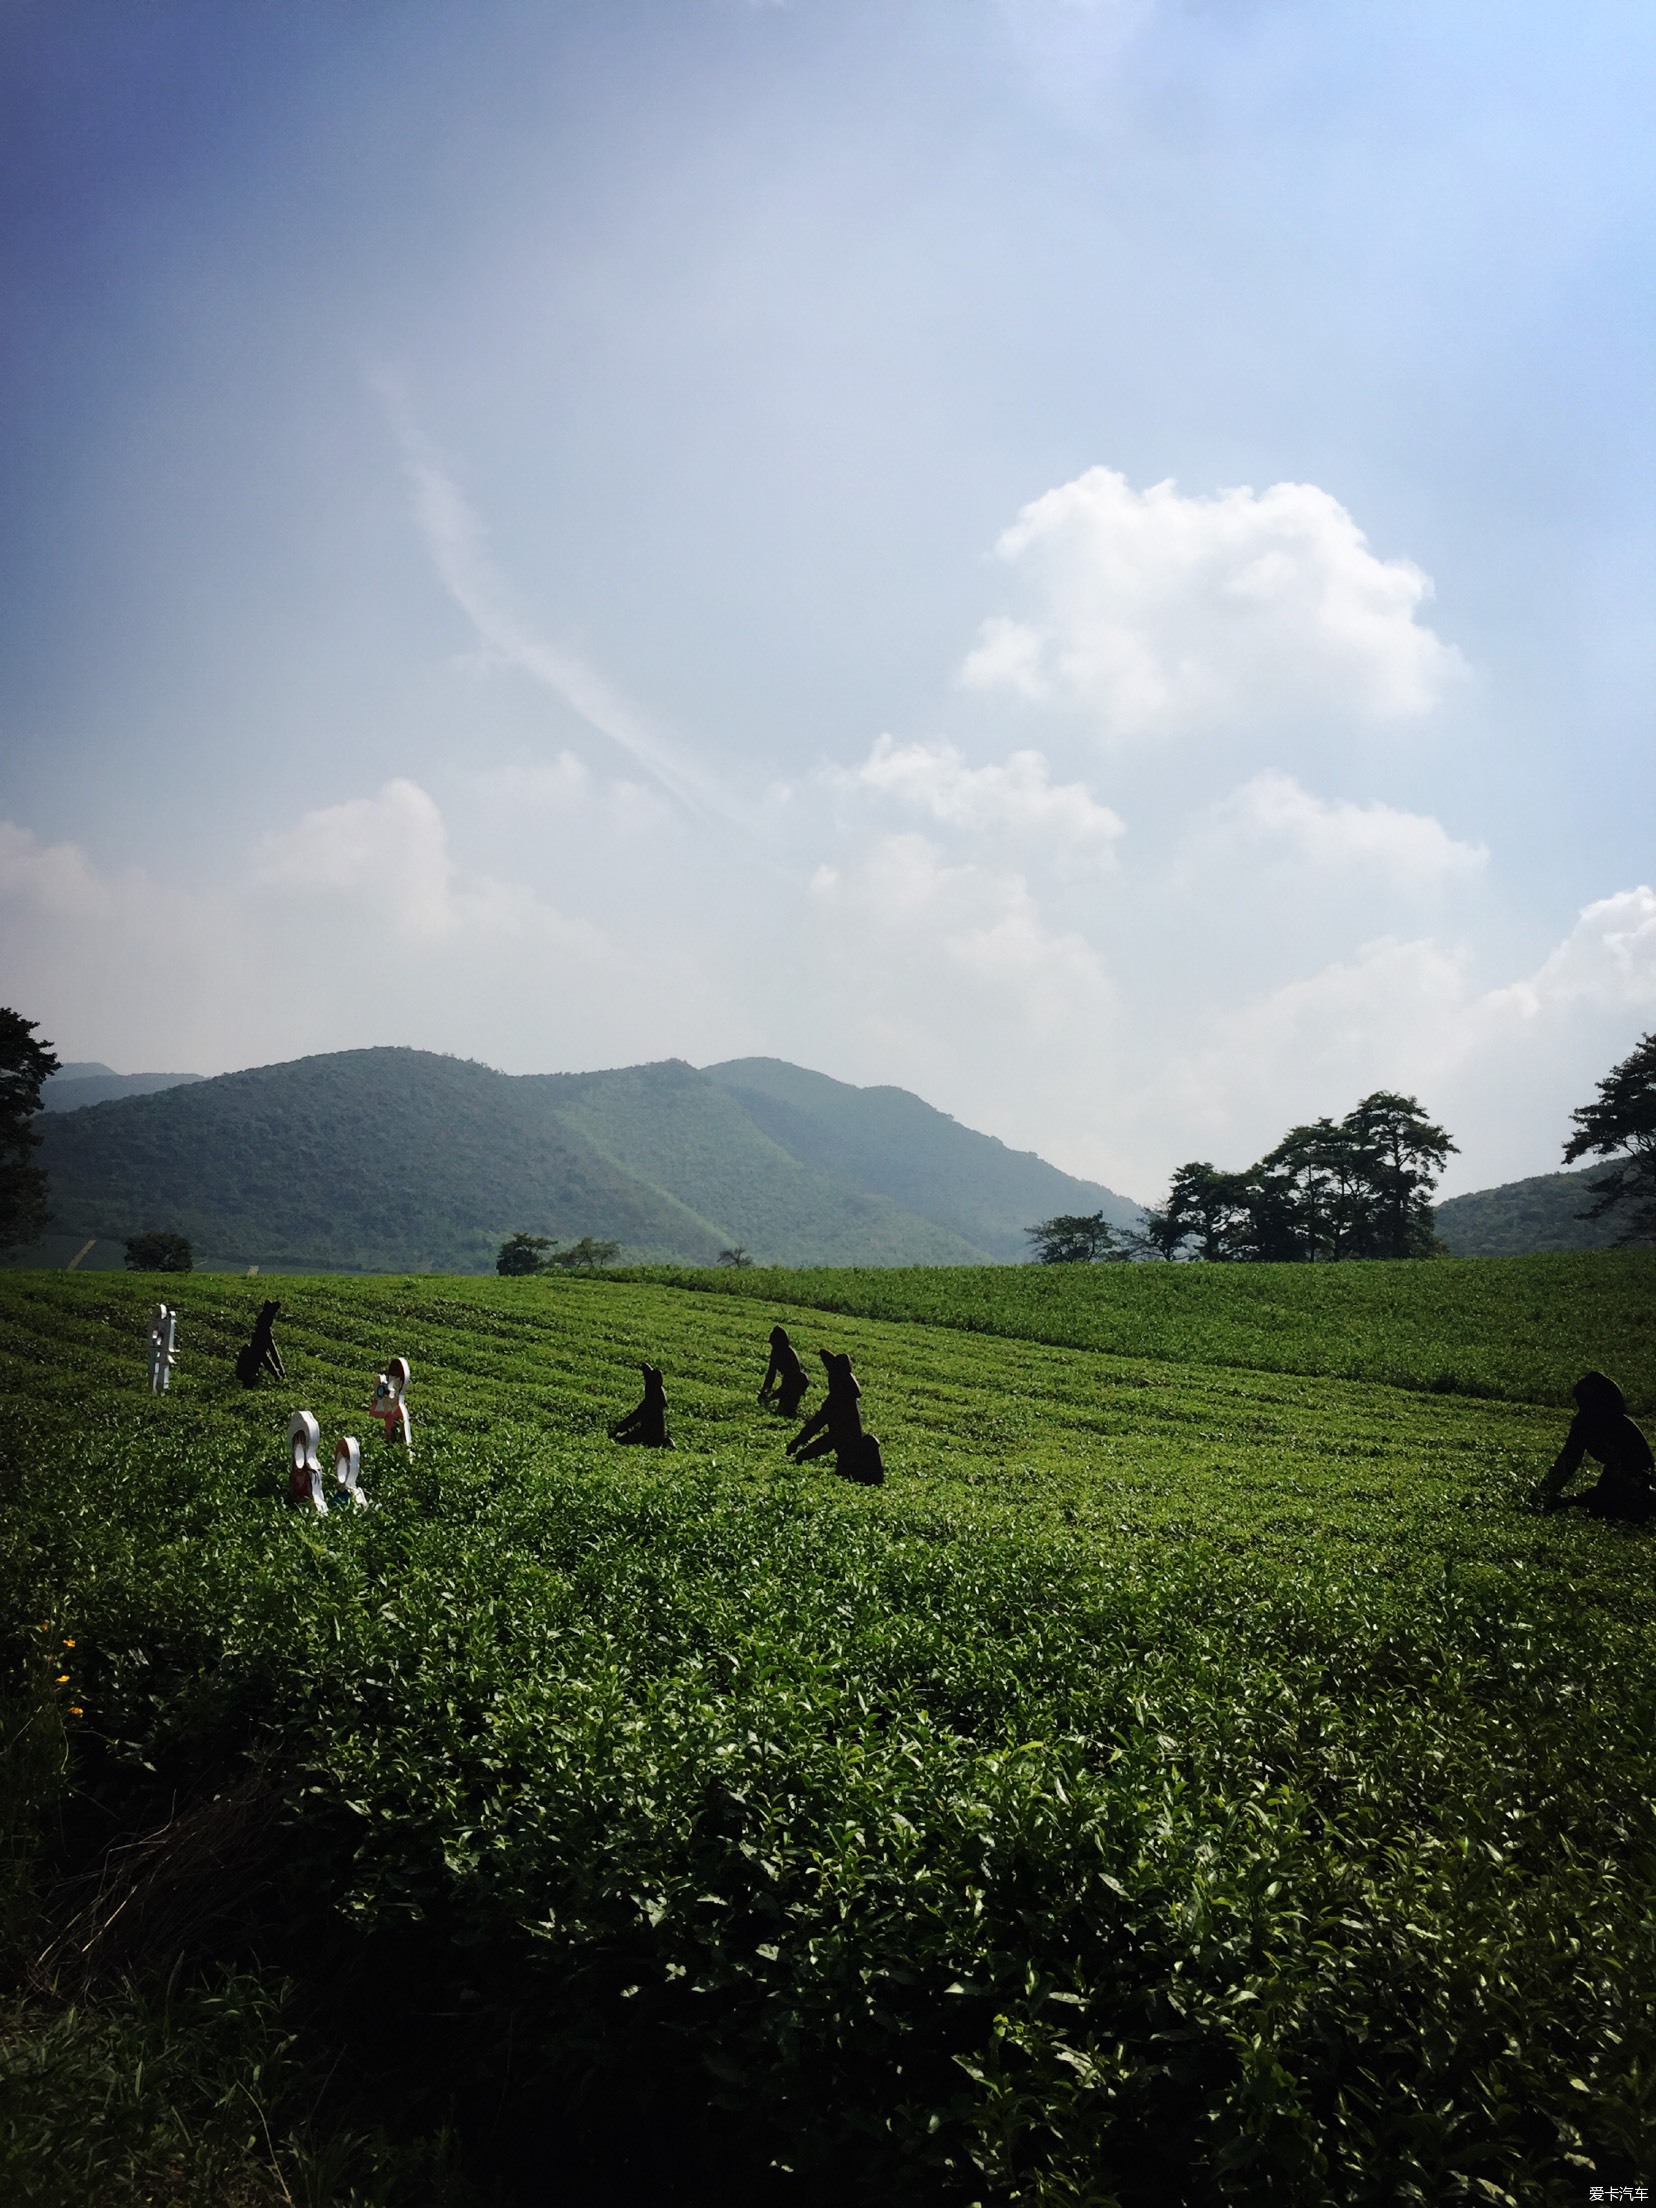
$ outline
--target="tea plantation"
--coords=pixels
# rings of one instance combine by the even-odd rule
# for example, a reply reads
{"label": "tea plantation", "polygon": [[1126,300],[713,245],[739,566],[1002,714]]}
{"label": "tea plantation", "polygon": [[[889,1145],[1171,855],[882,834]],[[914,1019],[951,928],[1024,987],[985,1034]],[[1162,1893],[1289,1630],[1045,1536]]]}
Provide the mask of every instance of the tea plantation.
{"label": "tea plantation", "polygon": [[[3,1933],[16,1984],[0,2041],[0,2189],[21,2203],[330,2201],[1060,2204],[1570,2202],[1656,2180],[1656,1542],[1524,1506],[1563,1433],[1569,1379],[1593,1362],[1649,1405],[1656,1261],[1611,1252],[1548,1260],[1335,1268],[1186,1268],[500,1281],[0,1276],[6,1745]],[[753,1402],[776,1318],[801,1346],[850,1349],[890,1477],[871,1491],[783,1457],[786,1429]],[[370,1510],[315,1517],[286,1502],[286,1419],[298,1406],[361,1438]],[[643,1356],[666,1368],[675,1451],[618,1450],[603,1428],[635,1399]],[[243,1391],[230,1366],[262,1293],[280,1295],[287,1384]],[[413,1362],[411,1461],[366,1421],[373,1372],[399,1351]],[[169,1397],[148,1393],[146,1315],[158,1288],[179,1291],[183,1361]]]}

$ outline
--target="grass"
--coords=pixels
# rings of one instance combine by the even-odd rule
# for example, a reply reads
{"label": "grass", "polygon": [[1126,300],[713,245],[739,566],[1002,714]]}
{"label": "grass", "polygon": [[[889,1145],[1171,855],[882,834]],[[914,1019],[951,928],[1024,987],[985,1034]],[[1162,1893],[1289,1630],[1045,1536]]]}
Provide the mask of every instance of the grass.
{"label": "grass", "polygon": [[[182,2014],[202,2109],[226,2072],[192,2003],[229,1983],[284,2084],[271,2139],[302,2142],[318,2198],[434,2199],[432,2170],[528,2201],[549,2149],[611,2199],[632,2153],[641,2197],[1040,2203],[1571,2201],[1649,2173],[1656,2130],[1656,1677],[1650,1537],[1523,1509],[1557,1442],[1570,1364],[1648,1372],[1649,1261],[1608,1258],[1260,1272],[1244,1287],[1192,1268],[970,1274],[921,1274],[632,1280],[181,1281],[183,1366],[168,1399],[146,1393],[142,1280],[57,1274],[2,1279],[6,1508],[0,1570],[19,1741],[8,1821],[12,1951],[31,1965],[0,2063],[33,2162],[91,2152],[102,2134],[61,2083]],[[874,1492],[789,1463],[755,1395],[774,1318],[802,1345],[851,1349],[891,1477]],[[362,1436],[372,1511],[313,1520],[285,1504],[286,1416],[300,1404]],[[667,1369],[675,1452],[618,1451],[603,1438],[647,1355]],[[229,1363],[262,1294],[282,1295],[288,1387],[249,1395]],[[396,1351],[412,1358],[413,1462],[363,1433],[373,1370]],[[269,2182],[270,2152],[248,2137],[246,2183]],[[1330,1374],[1368,1357],[1399,1384]]]}

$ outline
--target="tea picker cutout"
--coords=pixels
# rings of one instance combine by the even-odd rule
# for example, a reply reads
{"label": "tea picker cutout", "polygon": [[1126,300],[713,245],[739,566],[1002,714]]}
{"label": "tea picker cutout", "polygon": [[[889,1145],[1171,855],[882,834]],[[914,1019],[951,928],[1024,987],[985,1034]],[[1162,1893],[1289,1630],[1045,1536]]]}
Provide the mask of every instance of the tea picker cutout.
{"label": "tea picker cutout", "polygon": [[257,1387],[264,1372],[278,1379],[285,1378],[285,1368],[273,1335],[273,1324],[281,1309],[278,1301],[267,1301],[260,1309],[250,1340],[236,1356],[235,1365],[236,1378],[246,1387]]}
{"label": "tea picker cutout", "polygon": [[400,1438],[405,1448],[412,1454],[411,1429],[409,1415],[404,1397],[411,1378],[411,1366],[404,1357],[390,1359],[387,1370],[377,1375],[375,1391],[368,1414],[380,1422],[387,1443]]}
{"label": "tea picker cutout", "polygon": [[763,1405],[774,1404],[784,1417],[796,1418],[809,1385],[808,1377],[785,1329],[778,1324],[770,1332],[770,1360],[757,1399]]}
{"label": "tea picker cutout", "polygon": [[[318,1515],[327,1515],[328,1505],[320,1456],[320,1427],[314,1415],[306,1409],[294,1412],[289,1424],[289,1500],[302,1506],[307,1505]],[[334,1453],[334,1478],[342,1493],[340,1500],[348,1499],[355,1508],[367,1507],[367,1498],[360,1489],[360,1445],[355,1437],[343,1436],[336,1443]]]}
{"label": "tea picker cutout", "polygon": [[853,1374],[849,1354],[823,1350],[819,1353],[826,1369],[828,1391],[824,1402],[787,1446],[787,1454],[800,1464],[832,1451],[836,1460],[835,1469],[843,1476],[863,1484],[882,1484],[886,1476],[878,1438],[863,1431],[860,1408],[861,1389]]}
{"label": "tea picker cutout", "polygon": [[291,1416],[288,1435],[290,1466],[289,1495],[292,1502],[302,1505],[308,1503],[318,1515],[326,1515],[328,1507],[322,1484],[322,1472],[319,1457],[320,1431],[316,1417],[307,1410],[299,1410]]}
{"label": "tea picker cutout", "polygon": [[[1542,1482],[1536,1500],[1543,1511],[1579,1507],[1595,1518],[1641,1524],[1656,1518],[1656,1466],[1648,1440],[1628,1415],[1620,1387],[1602,1373],[1590,1371],[1577,1382],[1573,1391],[1578,1410],[1559,1455]],[[1569,1496],[1562,1492],[1589,1455],[1604,1467],[1594,1486]]]}
{"label": "tea picker cutout", "polygon": [[641,1365],[645,1393],[635,1408],[608,1428],[610,1437],[619,1443],[671,1449],[674,1445],[666,1429],[666,1394],[663,1374],[660,1368],[646,1362]]}
{"label": "tea picker cutout", "polygon": [[177,1311],[163,1303],[157,1305],[149,1330],[150,1352],[150,1382],[153,1393],[168,1392],[172,1371],[178,1361],[177,1336]]}
{"label": "tea picker cutout", "polygon": [[334,1470],[336,1482],[355,1508],[367,1508],[367,1498],[360,1489],[361,1450],[356,1437],[345,1436],[338,1440],[335,1447]]}

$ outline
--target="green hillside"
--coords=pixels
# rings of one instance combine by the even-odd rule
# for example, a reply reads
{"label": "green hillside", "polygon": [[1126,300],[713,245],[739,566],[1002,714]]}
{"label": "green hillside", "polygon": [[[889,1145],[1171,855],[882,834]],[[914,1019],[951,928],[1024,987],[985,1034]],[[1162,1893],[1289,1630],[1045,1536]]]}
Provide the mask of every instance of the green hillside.
{"label": "green hillside", "polygon": [[1033,1222],[1063,1213],[1086,1214],[1102,1210],[1110,1222],[1131,1227],[1141,1217],[1141,1206],[1109,1189],[1065,1174],[1033,1153],[1011,1150],[997,1138],[968,1129],[911,1093],[892,1086],[860,1088],[773,1058],[747,1058],[710,1066],[706,1072],[735,1095],[756,1124],[793,1157],[860,1191],[890,1200],[946,1227],[994,1259],[1018,1263],[1030,1255],[1025,1230]]}
{"label": "green hillside", "polygon": [[388,1048],[334,1054],[223,1076],[156,1094],[41,1117],[39,1161],[47,1169],[56,1232],[119,1238],[159,1225],[185,1234],[199,1250],[267,1267],[482,1270],[506,1234],[517,1229],[570,1239],[595,1234],[635,1251],[717,1257],[721,1234],[669,1195],[632,1175],[559,1120],[544,1093],[483,1066],[430,1053]]}
{"label": "green hillside", "polygon": [[[759,1299],[629,1280],[283,1279],[285,1387],[247,1392],[230,1375],[264,1282],[182,1281],[181,1363],[169,1397],[147,1390],[145,1280],[58,1272],[0,1279],[0,1638],[8,1751],[0,1951],[21,1991],[0,2023],[0,2185],[16,2200],[544,2208],[659,2200],[679,2208],[971,2208],[1341,2208],[1481,2200],[1544,2208],[1647,2182],[1656,2135],[1656,1620],[1650,1534],[1525,1508],[1564,1426],[1557,1406],[1419,1390],[1438,1362],[1474,1374],[1544,1308],[1609,1370],[1648,1369],[1652,1267],[1636,1258],[1326,1268],[1360,1287],[1342,1323],[1368,1362],[1399,1356],[1411,1388],[1208,1361],[1251,1340],[1233,1287],[1273,1268],[1109,1268],[1111,1309],[1156,1355],[1050,1343],[1047,1268],[958,1276],[1003,1288],[973,1328],[824,1313],[775,1275]],[[792,1463],[754,1393],[772,1321],[853,1356],[890,1478],[872,1491]],[[298,1405],[362,1438],[367,1511],[300,1512],[285,1501],[287,1416]],[[666,1369],[674,1452],[616,1449],[604,1433],[648,1356]],[[393,1350],[412,1358],[413,1458],[363,1430],[371,1377]],[[1281,1328],[1314,1343],[1325,1310],[1278,1304]],[[888,1275],[894,1293],[948,1282],[942,1272]]]}
{"label": "green hillside", "polygon": [[773,1088],[786,1078],[816,1104],[814,1118],[749,1083],[739,1086],[678,1061],[578,1075],[509,1076],[480,1065],[404,1048],[329,1054],[42,1116],[38,1123],[54,1216],[49,1250],[62,1262],[94,1237],[99,1258],[130,1235],[159,1226],[188,1236],[202,1262],[234,1267],[485,1270],[506,1234],[521,1230],[569,1243],[588,1236],[617,1243],[627,1258],[705,1263],[734,1246],[767,1263],[967,1265],[1028,1254],[1022,1228],[1053,1211],[1130,1205],[966,1128],[900,1090],[859,1091],[775,1062],[753,1062]]}
{"label": "green hillside", "polygon": [[804,1161],[774,1140],[736,1095],[680,1060],[601,1073],[537,1078],[561,1120],[623,1168],[665,1189],[706,1220],[717,1221],[725,1240],[778,1264],[973,1264],[989,1254],[982,1246]]}
{"label": "green hillside", "polygon": [[1436,1228],[1445,1245],[1457,1256],[1499,1256],[1551,1251],[1581,1251],[1609,1248],[1618,1243],[1626,1223],[1625,1211],[1616,1210],[1595,1221],[1580,1217],[1592,1200],[1589,1183],[1605,1171],[1604,1164],[1577,1172],[1543,1175],[1449,1199],[1436,1207]]}

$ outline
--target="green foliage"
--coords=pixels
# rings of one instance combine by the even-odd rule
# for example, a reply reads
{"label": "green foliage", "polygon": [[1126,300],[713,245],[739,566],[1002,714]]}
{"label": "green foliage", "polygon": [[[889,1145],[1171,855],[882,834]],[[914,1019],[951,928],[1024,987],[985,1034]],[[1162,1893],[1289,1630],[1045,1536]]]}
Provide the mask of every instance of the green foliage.
{"label": "green foliage", "polygon": [[1043,1264],[1097,1262],[1127,1254],[1117,1250],[1113,1233],[1102,1211],[1086,1215],[1060,1214],[1025,1229],[1026,1236],[1033,1245],[1036,1259]]}
{"label": "green foliage", "polygon": [[549,1266],[568,1271],[595,1270],[612,1264],[619,1254],[619,1245],[613,1241],[595,1239],[590,1236],[585,1236],[565,1250],[556,1252],[548,1261]]}
{"label": "green foliage", "polygon": [[507,1277],[521,1277],[544,1270],[549,1262],[549,1254],[557,1247],[550,1238],[519,1231],[511,1235],[497,1253],[495,1268],[498,1274]]}
{"label": "green foliage", "polygon": [[1598,1250],[1616,1246],[1629,1223],[1625,1207],[1619,1206],[1596,1218],[1585,1217],[1592,1195],[1590,1171],[1542,1175],[1448,1199],[1435,1207],[1434,1223],[1437,1236],[1451,1254],[1464,1257],[1517,1256],[1540,1252]]}
{"label": "green foliage", "polygon": [[1375,1091],[1337,1124],[1327,1118],[1293,1128],[1259,1164],[1240,1172],[1223,1172],[1203,1160],[1176,1169],[1165,1209],[1154,1215],[1154,1232],[1142,1237],[1161,1254],[1171,1257],[1182,1241],[1202,1260],[1275,1262],[1416,1257],[1438,1253],[1429,1198],[1447,1156],[1457,1148],[1445,1131],[1426,1120],[1415,1098]]}
{"label": "green foliage", "polygon": [[41,1107],[41,1089],[60,1063],[48,1045],[36,1039],[37,1024],[10,1008],[0,1008],[0,1249],[34,1242],[44,1231],[49,1220],[46,1175],[31,1159],[40,1139],[32,1124]]}
{"label": "green foliage", "polygon": [[[1169,1284],[1239,1277],[1188,1265],[840,1275],[858,1293],[1019,1285],[1005,1329],[822,1314],[804,1279],[713,1268],[700,1289],[609,1279],[283,1282],[285,1396],[237,1390],[227,1368],[262,1287],[196,1276],[173,1396],[143,1385],[144,1290],[118,1275],[0,1279],[8,1355],[0,1580],[15,1672],[41,1698],[103,1837],[139,1831],[257,1770],[280,1790],[280,1907],[319,1911],[331,1983],[354,1953],[434,2010],[477,1986],[483,2023],[451,2067],[559,2136],[608,2092],[690,2109],[681,2148],[735,2201],[866,2199],[1036,2204],[1561,2202],[1647,2170],[1656,2117],[1649,1991],[1656,1968],[1656,1623],[1648,1537],[1533,1516],[1520,1503],[1560,1437],[1551,1408],[1215,1364],[1202,1354],[1247,1300],[1204,1302]],[[1474,1369],[1568,1278],[1612,1371],[1649,1340],[1651,1263],[1619,1256],[1528,1265],[1248,1269],[1254,1283],[1368,1280],[1367,1301],[1254,1303],[1251,1342],[1291,1315],[1304,1353],[1337,1308],[1376,1360],[1414,1343]],[[778,1317],[801,1346],[851,1350],[891,1476],[873,1491],[791,1464],[752,1395]],[[365,1449],[370,1511],[310,1518],[285,1504],[290,1403],[338,1426],[393,1347],[414,1361],[415,1454]],[[678,1455],[612,1450],[602,1435],[647,1355],[667,1370]],[[1065,1313],[1158,1339],[1171,1354],[1054,1346],[1027,1328]]]}
{"label": "green foliage", "polygon": [[[705,1077],[728,1088],[757,1127],[796,1160],[829,1176],[839,1187],[888,1200],[947,1231],[965,1245],[956,1251],[915,1251],[907,1262],[1023,1261],[1027,1221],[1053,1213],[1101,1210],[1113,1226],[1128,1230],[1138,1222],[1139,1206],[1108,1188],[1067,1175],[1033,1153],[1015,1151],[993,1137],[965,1127],[909,1092],[889,1085],[862,1088],[774,1058],[747,1058],[705,1068]],[[797,1252],[790,1262],[872,1262],[870,1257],[847,1250],[840,1258],[815,1250]],[[756,1233],[744,1233],[748,1243],[777,1259],[785,1254]]]}
{"label": "green foliage", "polygon": [[1598,1365],[1620,1380],[1636,1413],[1656,1409],[1656,1265],[1649,1253],[1628,1251],[1435,1264],[1205,1266],[1198,1264],[1071,1267],[766,1270],[648,1268],[634,1276],[771,1303],[791,1302],[847,1315],[952,1328],[1186,1365],[1239,1368],[1382,1382],[1389,1386],[1568,1406],[1580,1372]]}
{"label": "green foliage", "polygon": [[150,1232],[127,1239],[125,1246],[126,1269],[140,1271],[188,1272],[193,1269],[193,1256],[190,1243],[183,1236],[166,1232]]}
{"label": "green foliage", "polygon": [[1656,1241],[1656,1033],[1651,1033],[1599,1083],[1596,1100],[1571,1114],[1576,1129],[1563,1151],[1567,1163],[1586,1155],[1615,1158],[1612,1168],[1589,1183],[1595,1199],[1586,1216],[1596,1219],[1617,1210],[1625,1215],[1621,1241]]}

